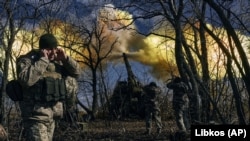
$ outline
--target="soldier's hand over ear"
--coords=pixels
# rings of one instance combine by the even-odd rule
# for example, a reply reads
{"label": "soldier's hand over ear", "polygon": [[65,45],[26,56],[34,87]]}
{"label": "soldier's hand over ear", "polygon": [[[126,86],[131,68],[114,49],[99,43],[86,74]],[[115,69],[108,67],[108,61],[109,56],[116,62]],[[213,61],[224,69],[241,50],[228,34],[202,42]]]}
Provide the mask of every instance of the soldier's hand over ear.
{"label": "soldier's hand over ear", "polygon": [[43,48],[40,52],[41,57],[44,57],[48,59],[48,52],[49,54],[48,50],[44,49]]}
{"label": "soldier's hand over ear", "polygon": [[57,52],[57,55],[55,59],[55,60],[60,61],[66,61],[68,56],[66,54],[63,50],[64,49],[58,48],[56,54]]}

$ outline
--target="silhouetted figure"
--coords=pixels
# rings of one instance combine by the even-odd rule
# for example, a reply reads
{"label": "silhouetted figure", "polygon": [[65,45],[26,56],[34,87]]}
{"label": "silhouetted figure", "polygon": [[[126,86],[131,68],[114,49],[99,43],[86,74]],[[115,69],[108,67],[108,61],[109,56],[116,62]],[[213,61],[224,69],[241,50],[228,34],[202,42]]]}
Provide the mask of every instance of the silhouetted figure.
{"label": "silhouetted figure", "polygon": [[159,100],[160,102],[160,97],[162,90],[157,86],[155,82],[151,82],[148,86],[147,84],[143,89],[145,94],[144,100],[145,106],[145,114],[146,130],[146,134],[151,134],[152,124],[152,119],[156,119],[155,120],[157,127],[157,132],[158,134],[161,133],[162,125],[160,113],[160,105]]}
{"label": "silhouetted figure", "polygon": [[167,84],[167,86],[168,88],[173,90],[173,103],[174,114],[176,119],[176,123],[179,129],[179,130],[186,131],[189,127],[188,114],[188,110],[189,100],[187,94],[187,87],[185,83],[184,83],[180,77],[175,77],[172,81]]}

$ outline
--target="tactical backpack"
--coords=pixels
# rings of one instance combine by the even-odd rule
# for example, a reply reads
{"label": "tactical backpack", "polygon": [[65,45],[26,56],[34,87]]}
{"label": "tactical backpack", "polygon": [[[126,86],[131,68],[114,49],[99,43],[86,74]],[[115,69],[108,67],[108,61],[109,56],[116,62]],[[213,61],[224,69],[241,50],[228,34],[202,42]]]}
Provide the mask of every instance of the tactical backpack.
{"label": "tactical backpack", "polygon": [[12,80],[8,82],[6,86],[6,92],[10,99],[14,101],[21,101],[23,100],[23,96],[21,84],[17,81],[19,80]]}

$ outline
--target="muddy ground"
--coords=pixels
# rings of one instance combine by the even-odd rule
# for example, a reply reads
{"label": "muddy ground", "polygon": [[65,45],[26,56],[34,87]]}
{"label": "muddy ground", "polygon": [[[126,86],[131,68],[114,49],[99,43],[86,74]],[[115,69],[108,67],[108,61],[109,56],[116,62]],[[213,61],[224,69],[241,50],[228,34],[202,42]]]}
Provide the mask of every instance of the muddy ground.
{"label": "muddy ground", "polygon": [[[63,122],[58,123],[55,130],[54,137],[54,141],[135,141],[169,141],[171,136],[176,130],[176,126],[174,120],[163,121],[163,129],[161,134],[156,134],[156,127],[153,123],[154,128],[153,129],[152,135],[148,135],[144,134],[145,132],[145,124],[144,120],[133,119],[129,119],[125,120],[115,121],[97,119],[89,122],[84,122],[78,123],[78,126],[73,125]],[[21,125],[15,124],[9,128],[8,135],[9,133],[9,141],[16,141],[20,140],[22,141],[25,139],[24,135],[24,131],[21,130]]]}

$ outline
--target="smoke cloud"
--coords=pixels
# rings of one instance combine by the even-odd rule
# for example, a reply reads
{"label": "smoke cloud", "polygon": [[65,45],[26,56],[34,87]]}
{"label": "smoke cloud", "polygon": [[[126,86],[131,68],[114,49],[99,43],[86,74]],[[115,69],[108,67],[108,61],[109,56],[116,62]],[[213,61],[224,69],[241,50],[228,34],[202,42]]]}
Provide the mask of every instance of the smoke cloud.
{"label": "smoke cloud", "polygon": [[[156,36],[151,35],[147,37],[137,34],[135,25],[133,23],[132,16],[127,12],[116,9],[113,5],[109,4],[104,7],[106,8],[100,9],[100,18],[106,25],[108,31],[112,33],[113,38],[117,37],[119,42],[115,48],[110,59],[118,61],[122,61],[122,53],[126,53],[128,58],[135,61],[139,62],[145,65],[150,67],[151,73],[155,78],[160,79],[166,79],[172,73],[177,71],[176,67],[174,67],[173,62],[174,61],[172,52],[168,52],[172,45],[163,43],[163,38]],[[170,61],[171,63],[167,62]]]}

